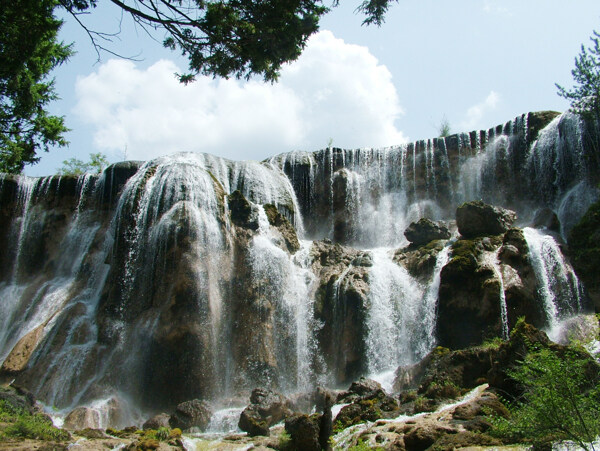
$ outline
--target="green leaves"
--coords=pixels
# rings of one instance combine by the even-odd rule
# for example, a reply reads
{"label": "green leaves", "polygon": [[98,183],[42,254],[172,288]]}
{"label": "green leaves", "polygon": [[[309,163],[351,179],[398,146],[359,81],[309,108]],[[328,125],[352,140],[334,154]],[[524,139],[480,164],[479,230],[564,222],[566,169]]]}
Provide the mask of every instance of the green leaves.
{"label": "green leaves", "polygon": [[78,176],[87,173],[98,174],[102,172],[109,162],[106,156],[101,153],[90,153],[90,162],[85,162],[76,158],[72,158],[68,160],[63,160],[63,166],[59,169],[58,174],[63,175],[67,175]]}
{"label": "green leaves", "polygon": [[67,130],[62,117],[50,115],[45,108],[49,102],[56,99],[53,80],[49,78],[49,73],[56,67],[66,61],[72,53],[71,47],[57,41],[57,34],[62,22],[54,18],[53,12],[57,4],[55,0],[25,0],[18,2],[3,1],[0,10],[0,172],[20,173],[26,165],[38,161],[37,152],[41,150],[48,151],[52,145],[64,146],[68,143],[63,136]]}
{"label": "green leaves", "polygon": [[494,422],[495,434],[517,441],[529,440],[537,443],[560,440],[572,440],[584,449],[591,449],[589,443],[594,441],[600,433],[600,390],[597,364],[581,351],[568,350],[561,355],[551,349],[544,348],[530,351],[521,365],[509,373],[523,388],[523,397],[510,404],[511,418],[496,418]]}
{"label": "green leaves", "polygon": [[600,34],[593,30],[593,34],[590,38],[592,45],[587,48],[582,45],[579,56],[575,58],[575,68],[571,72],[576,84],[574,88],[568,90],[557,84],[558,91],[558,95],[571,101],[572,110],[576,113],[588,119],[596,119],[600,118]]}

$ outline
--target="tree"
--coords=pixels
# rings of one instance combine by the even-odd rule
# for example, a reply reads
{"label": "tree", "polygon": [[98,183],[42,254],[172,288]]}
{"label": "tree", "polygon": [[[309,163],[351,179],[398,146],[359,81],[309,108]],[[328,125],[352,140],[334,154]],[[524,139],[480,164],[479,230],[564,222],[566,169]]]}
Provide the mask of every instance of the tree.
{"label": "tree", "polygon": [[[260,75],[267,81],[275,81],[283,64],[298,59],[309,37],[317,31],[320,18],[331,9],[320,0],[109,0],[147,31],[161,30],[165,32],[164,46],[173,50],[180,50],[189,60],[189,72],[178,76],[183,83],[191,82],[197,74],[224,77],[248,78],[253,75]],[[112,35],[87,28],[81,16],[96,6],[98,0],[58,0],[63,7],[85,28],[98,53],[104,50],[111,52],[104,44]],[[390,3],[398,0],[365,0],[357,9],[366,15],[364,24],[382,24]],[[334,0],[332,7],[338,6],[339,0]]]}
{"label": "tree", "polygon": [[589,119],[600,118],[600,34],[594,30],[590,40],[594,44],[587,48],[582,45],[580,54],[575,59],[575,67],[571,72],[577,86],[569,90],[557,84],[558,92],[559,96],[563,97],[570,100],[572,110],[583,117]]}
{"label": "tree", "polygon": [[573,349],[568,350],[561,355],[548,348],[530,350],[521,365],[509,373],[522,387],[524,391],[523,397],[510,406],[511,415],[510,419],[496,418],[494,432],[515,441],[529,440],[538,443],[561,440],[571,440],[585,450],[594,450],[593,442],[600,433],[600,371],[596,362],[583,350]]}
{"label": "tree", "polygon": [[90,162],[85,162],[76,158],[72,158],[68,160],[63,160],[63,166],[59,169],[58,174],[63,175],[69,175],[78,176],[87,173],[100,174],[109,163],[109,162],[106,156],[101,153],[90,153]]}
{"label": "tree", "polygon": [[451,132],[451,128],[450,123],[445,115],[444,115],[439,125],[438,126],[438,136],[442,138],[444,138],[450,136]]}
{"label": "tree", "polygon": [[63,118],[49,114],[45,109],[47,104],[56,98],[53,79],[49,79],[49,73],[57,66],[66,61],[71,54],[71,47],[57,41],[57,34],[62,22],[54,18],[53,12],[57,5],[56,0],[22,0],[18,2],[7,0],[0,0],[0,172],[20,173],[26,164],[36,163],[39,159],[35,154],[40,150],[48,151],[51,146],[65,146],[67,142],[63,134],[68,130],[65,126]]}

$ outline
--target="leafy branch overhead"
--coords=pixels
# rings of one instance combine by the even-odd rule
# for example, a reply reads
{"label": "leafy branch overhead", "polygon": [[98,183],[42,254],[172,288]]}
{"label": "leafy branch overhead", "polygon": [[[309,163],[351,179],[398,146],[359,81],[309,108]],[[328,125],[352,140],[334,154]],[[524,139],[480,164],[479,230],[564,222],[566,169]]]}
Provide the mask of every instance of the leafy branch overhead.
{"label": "leafy branch overhead", "polygon": [[[189,59],[189,71],[179,76],[181,82],[191,82],[197,74],[223,77],[249,78],[253,75],[260,75],[267,81],[275,81],[283,64],[296,60],[304,48],[310,35],[318,31],[320,18],[331,10],[320,0],[160,0],[110,0],[144,29],[151,33],[156,30],[163,31],[165,35],[163,42],[164,46],[173,50],[178,50]],[[88,29],[82,16],[97,6],[97,0],[59,0],[60,4],[85,28],[97,51],[111,51],[105,43],[110,40],[111,34]],[[390,3],[397,0],[365,0],[356,10],[367,15],[364,24],[381,24]],[[337,0],[331,6],[338,6]]]}

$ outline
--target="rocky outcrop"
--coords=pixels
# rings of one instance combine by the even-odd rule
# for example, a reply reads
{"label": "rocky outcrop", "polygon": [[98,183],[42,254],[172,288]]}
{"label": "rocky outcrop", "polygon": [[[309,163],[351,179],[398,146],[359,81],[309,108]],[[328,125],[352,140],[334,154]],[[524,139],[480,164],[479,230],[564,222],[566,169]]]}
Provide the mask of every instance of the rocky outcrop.
{"label": "rocky outcrop", "polygon": [[169,425],[173,428],[178,428],[182,430],[187,430],[191,428],[197,428],[201,431],[204,431],[208,425],[212,416],[212,408],[208,402],[196,399],[184,402],[177,405],[175,412],[169,417]]}
{"label": "rocky outcrop", "polygon": [[436,264],[438,253],[444,248],[446,241],[442,240],[433,240],[424,245],[415,248],[411,246],[396,250],[394,254],[393,260],[407,269],[410,274],[424,283],[427,283],[431,277]]}
{"label": "rocky outcrop", "polygon": [[285,429],[291,438],[292,447],[294,450],[319,451],[323,449],[319,441],[321,415],[319,414],[308,415],[304,414],[299,414],[285,419]]}
{"label": "rocky outcrop", "polygon": [[263,206],[269,221],[269,224],[278,230],[284,240],[287,251],[291,253],[294,253],[300,249],[300,245],[297,236],[296,231],[289,221],[280,213],[275,205],[271,204],[267,204]]}
{"label": "rocky outcrop", "polygon": [[319,346],[323,351],[326,367],[337,383],[347,383],[365,373],[365,343],[366,331],[365,320],[367,312],[369,288],[368,281],[369,269],[372,265],[372,259],[368,252],[360,251],[326,241],[316,241],[311,248],[312,271],[317,276],[318,286],[315,295],[315,316],[323,325],[317,335]]}
{"label": "rocky outcrop", "polygon": [[162,427],[170,427],[170,420],[171,416],[166,413],[160,413],[147,420],[142,427],[143,430],[152,429],[156,430]]}
{"label": "rocky outcrop", "polygon": [[450,238],[450,233],[447,227],[443,224],[439,222],[435,222],[427,218],[421,218],[419,221],[411,223],[404,232],[406,239],[414,246],[421,246],[435,240],[445,240]]}
{"label": "rocky outcrop", "polygon": [[245,408],[242,413],[238,424],[240,428],[251,436],[261,435],[266,436],[270,435],[269,427],[292,415],[290,407],[290,402],[283,396],[270,390],[260,389],[254,389],[250,397],[250,405]]}
{"label": "rocky outcrop", "polygon": [[535,228],[544,228],[548,230],[556,233],[560,233],[561,227],[560,221],[556,213],[551,209],[546,207],[540,209],[536,211],[533,221],[532,226]]}
{"label": "rocky outcrop", "polygon": [[588,210],[577,225],[572,229],[568,238],[569,252],[573,266],[578,275],[584,283],[592,300],[593,300],[596,312],[600,311],[600,280],[598,277],[598,268],[600,268],[600,201],[593,204]]}
{"label": "rocky outcrop", "polygon": [[486,204],[480,201],[467,202],[459,206],[456,211],[456,220],[459,233],[466,239],[470,239],[482,236],[491,236],[500,234],[505,232],[510,228],[517,217],[515,212],[498,207]]}

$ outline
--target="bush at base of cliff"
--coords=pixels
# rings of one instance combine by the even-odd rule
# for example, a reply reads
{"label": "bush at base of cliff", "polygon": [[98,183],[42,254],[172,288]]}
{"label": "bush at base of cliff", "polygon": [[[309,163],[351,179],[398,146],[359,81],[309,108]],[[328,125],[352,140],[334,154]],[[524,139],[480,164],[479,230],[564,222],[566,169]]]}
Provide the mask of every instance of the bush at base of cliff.
{"label": "bush at base of cliff", "polygon": [[42,414],[32,414],[23,409],[14,406],[4,400],[0,400],[0,422],[9,424],[7,426],[0,429],[0,440],[12,438],[60,441],[69,440],[71,436],[67,431],[54,427],[48,417]]}
{"label": "bush at base of cliff", "polygon": [[532,349],[527,355],[521,365],[509,373],[524,389],[523,396],[508,405],[511,415],[508,419],[495,418],[493,422],[494,426],[491,433],[509,442],[530,442],[534,444],[547,444],[555,441],[568,440],[575,442],[584,449],[594,449],[589,445],[600,433],[600,374],[592,359],[582,358],[581,353],[568,350],[562,357],[549,349]]}

